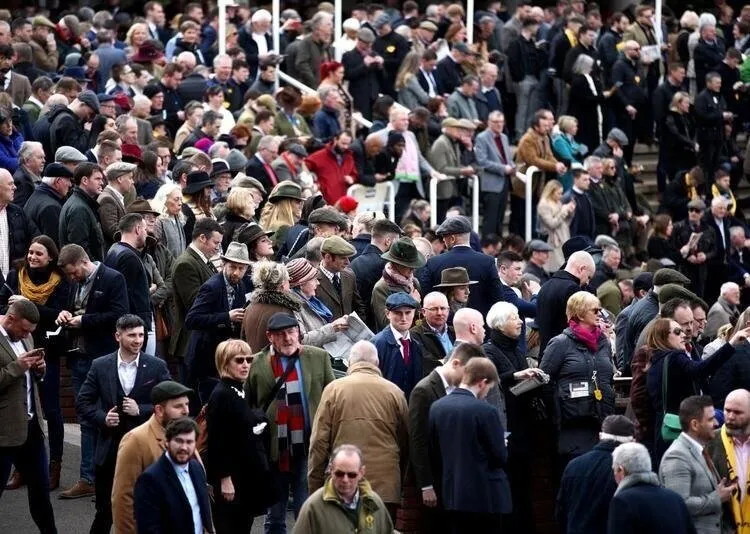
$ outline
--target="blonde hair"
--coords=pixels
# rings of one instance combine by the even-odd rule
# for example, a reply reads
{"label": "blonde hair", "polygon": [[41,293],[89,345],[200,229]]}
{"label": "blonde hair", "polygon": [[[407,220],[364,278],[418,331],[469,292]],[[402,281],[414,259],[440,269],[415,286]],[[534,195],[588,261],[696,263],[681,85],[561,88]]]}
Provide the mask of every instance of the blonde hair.
{"label": "blonde hair", "polygon": [[148,40],[149,30],[148,26],[144,23],[135,23],[127,30],[125,41],[127,45],[131,47],[134,46],[132,40],[133,35],[137,28],[141,28],[145,33]]}
{"label": "blonde hair", "polygon": [[553,179],[548,181],[545,185],[541,194],[540,200],[544,200],[552,203],[552,194],[556,191],[563,190],[563,186],[560,181]]}
{"label": "blonde hair", "polygon": [[215,362],[216,368],[220,377],[229,377],[228,369],[232,359],[236,356],[241,354],[252,355],[253,353],[252,349],[245,341],[238,339],[230,339],[220,343],[217,347],[215,354]]}
{"label": "blonde hair", "polygon": [[690,100],[690,96],[688,93],[681,91],[677,91],[672,98],[669,109],[671,111],[678,111],[678,105],[681,101],[686,99]]}
{"label": "blonde hair", "polygon": [[557,124],[558,127],[562,133],[568,133],[569,128],[578,123],[578,119],[572,116],[567,115],[563,115],[559,117]]}
{"label": "blonde hair", "polygon": [[398,71],[395,82],[395,89],[398,90],[405,88],[410,79],[418,72],[420,65],[420,59],[421,57],[419,53],[412,51],[406,55]]}
{"label": "blonde hair", "polygon": [[569,298],[566,307],[566,315],[568,320],[580,319],[585,313],[594,307],[600,307],[600,302],[598,298],[592,294],[586,291],[578,291]]}
{"label": "blonde hair", "polygon": [[254,198],[251,188],[237,187],[233,187],[227,197],[226,206],[229,211],[238,215],[243,215],[249,206],[252,206],[254,214],[255,208]]}
{"label": "blonde hair", "polygon": [[287,198],[282,198],[274,203],[268,201],[264,206],[259,221],[259,225],[267,231],[276,231],[283,226],[293,226],[297,221],[294,214],[294,204],[295,200]]}
{"label": "blonde hair", "polygon": [[284,283],[289,281],[289,275],[287,269],[283,264],[269,261],[260,261],[253,266],[252,281],[255,288],[265,290],[278,290]]}

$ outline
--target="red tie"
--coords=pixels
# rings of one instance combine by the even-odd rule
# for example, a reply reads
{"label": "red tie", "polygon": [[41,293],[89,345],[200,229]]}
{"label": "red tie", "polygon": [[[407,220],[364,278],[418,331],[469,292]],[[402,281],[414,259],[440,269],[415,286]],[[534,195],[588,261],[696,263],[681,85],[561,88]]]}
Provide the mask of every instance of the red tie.
{"label": "red tie", "polygon": [[278,184],[278,180],[276,175],[272,168],[269,164],[265,163],[264,162],[264,167],[270,179],[274,186]]}
{"label": "red tie", "polygon": [[405,338],[401,338],[401,342],[403,349],[403,357],[406,367],[409,367],[411,361],[409,340]]}
{"label": "red tie", "polygon": [[501,137],[499,136],[495,136],[495,141],[500,154],[503,161],[503,164],[507,164],[508,160],[505,152]]}

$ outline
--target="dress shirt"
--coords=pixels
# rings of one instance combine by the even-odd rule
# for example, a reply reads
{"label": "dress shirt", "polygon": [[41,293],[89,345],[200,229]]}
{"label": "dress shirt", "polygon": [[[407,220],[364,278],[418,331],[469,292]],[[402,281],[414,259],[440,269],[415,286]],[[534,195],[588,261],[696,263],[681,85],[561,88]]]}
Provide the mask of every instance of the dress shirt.
{"label": "dress shirt", "polygon": [[330,271],[329,271],[321,264],[319,267],[320,270],[333,285],[333,281],[334,279],[334,275],[339,273],[334,273]]}
{"label": "dress shirt", "polygon": [[11,80],[12,70],[10,70],[5,74],[4,79],[3,91],[9,91],[10,89]]}
{"label": "dress shirt", "polygon": [[404,334],[402,334],[395,329],[391,324],[389,326],[399,347],[403,359],[404,357],[404,348],[401,340],[404,339],[410,342],[410,332],[408,331]]}
{"label": "dress shirt", "polygon": [[740,482],[738,486],[740,493],[740,502],[747,494],[747,489],[744,483],[746,479],[748,467],[748,463],[750,462],[750,438],[746,438],[743,442],[732,436],[736,458],[736,474]]}
{"label": "dress shirt", "polygon": [[192,243],[189,246],[191,249],[197,253],[202,261],[207,264],[211,261]]}
{"label": "dress shirt", "polygon": [[106,185],[106,189],[111,192],[120,203],[124,206],[125,206],[125,202],[124,195],[123,195],[113,187],[110,185]]}
{"label": "dress shirt", "polygon": [[195,534],[203,534],[204,530],[201,514],[200,505],[193,483],[189,473],[189,464],[180,465],[174,462],[168,452],[166,452],[167,457],[173,467],[191,508],[194,526],[194,530]]}
{"label": "dress shirt", "polygon": [[122,359],[120,350],[118,350],[117,363],[118,377],[124,393],[125,395],[129,395],[133,388],[135,383],[139,361],[140,354],[131,362],[127,362]]}
{"label": "dress shirt", "polygon": [[[33,387],[32,383],[31,370],[26,370],[25,373],[27,397],[27,414],[30,419],[34,417],[33,408],[34,403],[32,398],[33,392]],[[17,357],[19,357],[27,351],[21,341],[12,341],[7,332],[1,325],[0,328],[0,333],[4,336]]]}
{"label": "dress shirt", "polygon": [[453,344],[450,339],[447,326],[443,328],[442,332],[434,328],[426,321],[424,322],[429,328],[437,337],[444,350],[446,355],[450,354],[453,348]]}
{"label": "dress shirt", "polygon": [[2,274],[4,279],[6,279],[10,268],[10,244],[11,242],[9,232],[9,227],[7,215],[7,206],[3,206],[0,210],[0,271]]}
{"label": "dress shirt", "polygon": [[687,440],[692,448],[694,448],[698,455],[702,457],[703,453],[704,446],[697,441],[688,434],[684,432],[682,432],[682,434]]}
{"label": "dress shirt", "polygon": [[[255,42],[258,48],[258,56],[267,55],[269,51],[267,46],[266,35],[265,33],[258,33],[252,32],[252,38]],[[260,75],[260,69],[257,74]]]}
{"label": "dress shirt", "polygon": [[442,367],[438,367],[435,369],[441,379],[447,395],[451,394],[455,389],[455,387],[450,385],[449,384],[446,379],[444,375],[444,371]]}
{"label": "dress shirt", "polygon": [[439,96],[437,94],[437,88],[433,73],[426,71],[422,68],[419,69],[423,74],[427,82],[428,86],[428,95],[431,97]]}
{"label": "dress shirt", "polygon": [[356,510],[359,505],[360,496],[358,488],[350,503],[345,502],[341,497],[337,495],[339,501],[342,506],[350,510]]}

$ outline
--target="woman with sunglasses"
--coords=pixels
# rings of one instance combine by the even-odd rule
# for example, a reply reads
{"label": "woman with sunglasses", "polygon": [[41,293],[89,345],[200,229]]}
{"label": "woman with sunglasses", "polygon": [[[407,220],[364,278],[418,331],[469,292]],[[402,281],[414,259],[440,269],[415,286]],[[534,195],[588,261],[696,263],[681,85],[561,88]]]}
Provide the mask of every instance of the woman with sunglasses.
{"label": "woman with sunglasses", "polygon": [[275,492],[270,490],[269,467],[266,444],[268,437],[267,420],[262,411],[251,409],[245,397],[244,384],[249,374],[253,358],[251,349],[245,342],[237,339],[230,339],[219,344],[216,350],[215,363],[221,380],[215,388],[206,407],[206,451],[203,457],[206,465],[208,482],[214,489],[213,517],[217,534],[249,533],[255,516],[262,515],[269,504],[269,498],[275,500]]}
{"label": "woman with sunglasses", "polygon": [[551,339],[544,352],[540,368],[549,375],[554,395],[555,411],[557,415],[559,468],[564,468],[568,461],[590,450],[597,443],[602,421],[615,410],[615,393],[613,387],[614,367],[612,361],[612,352],[606,331],[611,327],[602,318],[600,301],[591,293],[580,291],[573,294],[567,301],[566,312],[568,327],[559,335]]}
{"label": "woman with sunglasses", "polygon": [[[726,343],[708,358],[701,360],[693,360],[690,354],[690,340],[687,330],[673,319],[660,318],[655,321],[648,336],[647,345],[652,351],[651,358],[646,380],[654,424],[654,441],[652,456],[655,468],[669,445],[661,436],[661,428],[665,413],[678,414],[681,401],[692,395],[699,395],[710,377],[717,373],[728,361],[737,359],[732,357],[735,353],[735,347],[747,339],[750,333],[747,323],[741,323]],[[666,393],[662,393],[665,362],[667,367],[667,376]],[[689,309],[690,305],[686,301],[684,308]]]}

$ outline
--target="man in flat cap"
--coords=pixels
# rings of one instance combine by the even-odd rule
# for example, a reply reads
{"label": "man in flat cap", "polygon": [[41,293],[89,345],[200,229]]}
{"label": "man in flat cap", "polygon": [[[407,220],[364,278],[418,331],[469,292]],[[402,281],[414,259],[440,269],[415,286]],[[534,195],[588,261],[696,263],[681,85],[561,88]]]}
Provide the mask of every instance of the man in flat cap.
{"label": "man in flat cap", "polygon": [[118,162],[109,165],[105,170],[107,185],[97,199],[99,206],[98,210],[102,231],[105,239],[107,250],[115,241],[115,234],[118,230],[119,221],[126,215],[125,197],[134,185],[134,174],[137,167],[134,163]]}
{"label": "man in flat cap", "polygon": [[367,315],[367,307],[360,297],[357,287],[355,274],[348,267],[350,257],[356,254],[356,249],[341,237],[334,235],[323,240],[321,247],[322,260],[318,270],[318,279],[320,283],[317,296],[333,314],[333,320],[353,312],[357,313],[363,321]]}
{"label": "man in flat cap", "polygon": [[383,64],[384,74],[383,72],[381,91],[384,93],[396,98],[395,82],[397,73],[403,60],[410,50],[410,45],[408,40],[401,35],[393,31],[393,24],[390,16],[384,12],[373,21],[373,26],[377,33],[377,37],[373,45],[373,51],[383,57],[384,62]]}
{"label": "man in flat cap", "polygon": [[92,146],[91,140],[95,140],[103,127],[103,123],[98,126],[92,125],[91,129],[86,129],[85,125],[92,122],[95,117],[100,113],[99,104],[96,94],[89,90],[84,90],[66,107],[52,111],[49,118],[50,124],[48,139],[40,139],[44,147],[47,158],[51,161],[57,149],[62,146],[71,146],[83,153]]}
{"label": "man in flat cap", "polygon": [[380,369],[384,377],[398,386],[408,398],[413,388],[423,377],[422,346],[413,339],[410,330],[413,324],[415,313],[420,304],[412,296],[406,293],[400,292],[391,294],[386,300],[386,317],[389,323],[371,340],[377,349]]}
{"label": "man in flat cap", "polygon": [[60,246],[58,233],[59,227],[60,215],[64,201],[73,185],[73,172],[63,165],[58,163],[50,163],[45,168],[42,175],[42,182],[35,189],[23,207],[24,212],[30,221],[39,229],[40,233],[46,235],[52,239],[58,247]]}
{"label": "man in flat cap", "polygon": [[[323,207],[313,210],[308,217],[308,228],[299,232],[295,238],[287,237],[285,244],[288,248],[288,254],[285,255],[291,259],[304,258],[307,250],[307,242],[311,239],[318,237],[324,239],[336,235],[343,235],[348,231],[349,221],[347,217],[331,206],[324,205]],[[281,247],[280,253],[283,253],[285,247]],[[321,204],[325,203],[321,197]]]}
{"label": "man in flat cap", "polygon": [[74,171],[77,165],[88,160],[84,154],[76,148],[69,146],[61,146],[54,152],[54,161],[62,164],[72,171]]}
{"label": "man in flat cap", "polygon": [[29,44],[32,49],[34,66],[46,72],[55,72],[59,64],[59,55],[56,44],[55,35],[55,24],[46,17],[39,15],[32,18],[32,35]]}
{"label": "man in flat cap", "polygon": [[354,109],[360,111],[369,121],[372,117],[372,107],[381,91],[381,86],[380,82],[384,65],[384,59],[373,52],[372,48],[375,41],[375,34],[368,28],[361,28],[357,35],[357,43],[354,49],[344,53],[341,60],[345,70],[345,77],[349,82],[349,89],[354,105]]}
{"label": "man in flat cap", "polygon": [[467,218],[462,216],[447,218],[438,228],[437,234],[444,242],[447,252],[433,257],[428,260],[426,266],[417,273],[423,294],[429,293],[435,285],[440,284],[441,274],[444,269],[455,267],[463,267],[467,269],[470,279],[479,282],[482,291],[472,291],[466,306],[478,310],[484,317],[494,303],[503,300],[501,288],[494,258],[473,250],[469,245],[471,226]]}
{"label": "man in flat cap", "polygon": [[[688,219],[674,223],[671,241],[680,252],[682,259],[678,266],[679,271],[690,279],[688,287],[699,296],[703,297],[707,286],[710,260],[714,258],[719,252],[725,249],[718,244],[722,237],[717,235],[716,228],[713,223],[708,221],[713,218],[711,214],[706,215],[706,204],[699,198],[695,198],[688,203]],[[717,272],[719,283],[726,281],[726,276],[722,278],[721,272]],[[729,234],[727,230],[725,239],[729,241]]]}
{"label": "man in flat cap", "polygon": [[145,469],[159,459],[165,445],[165,428],[170,421],[188,416],[189,410],[189,399],[194,391],[176,382],[167,379],[153,387],[151,394],[153,413],[149,419],[124,435],[118,448],[112,495],[112,504],[113,524],[115,532],[125,534],[136,534],[133,493],[136,480]]}
{"label": "man in flat cap", "polygon": [[288,313],[278,312],[271,316],[266,327],[266,335],[270,345],[254,355],[253,362],[246,384],[249,406],[265,410],[269,423],[267,434],[272,437],[269,452],[279,497],[278,502],[269,508],[266,518],[266,529],[270,532],[286,534],[285,521],[289,494],[292,489],[295,518],[308,496],[307,475],[307,445],[324,387],[335,380],[329,354],[318,348],[302,345],[297,319]]}

